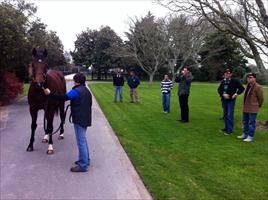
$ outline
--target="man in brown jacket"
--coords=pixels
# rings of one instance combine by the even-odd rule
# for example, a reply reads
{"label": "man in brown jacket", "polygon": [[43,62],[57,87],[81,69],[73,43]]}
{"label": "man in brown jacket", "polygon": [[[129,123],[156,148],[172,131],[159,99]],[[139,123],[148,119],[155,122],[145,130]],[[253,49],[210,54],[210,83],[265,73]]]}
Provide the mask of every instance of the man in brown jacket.
{"label": "man in brown jacket", "polygon": [[248,142],[254,141],[253,140],[253,139],[256,127],[256,120],[257,114],[259,110],[263,103],[263,89],[256,81],[256,74],[254,73],[249,73],[247,76],[247,82],[248,82],[244,96],[243,113],[243,134],[237,137],[243,139],[243,141]]}

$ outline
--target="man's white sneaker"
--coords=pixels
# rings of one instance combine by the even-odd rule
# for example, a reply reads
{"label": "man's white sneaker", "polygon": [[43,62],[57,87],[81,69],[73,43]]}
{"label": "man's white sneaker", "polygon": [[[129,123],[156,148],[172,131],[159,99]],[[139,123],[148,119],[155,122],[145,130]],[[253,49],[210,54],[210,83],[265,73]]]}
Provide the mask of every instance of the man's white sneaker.
{"label": "man's white sneaker", "polygon": [[245,139],[246,138],[245,134],[243,134],[239,136],[236,137],[239,139]]}
{"label": "man's white sneaker", "polygon": [[247,142],[252,142],[253,140],[253,138],[249,136],[242,141]]}

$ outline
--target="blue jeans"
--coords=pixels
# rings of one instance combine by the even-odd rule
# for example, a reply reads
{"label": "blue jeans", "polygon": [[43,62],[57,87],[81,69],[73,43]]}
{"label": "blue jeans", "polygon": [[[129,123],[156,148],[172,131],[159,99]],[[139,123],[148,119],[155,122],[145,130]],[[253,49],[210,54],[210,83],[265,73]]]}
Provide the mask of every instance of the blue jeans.
{"label": "blue jeans", "polygon": [[86,136],[86,132],[87,128],[81,127],[80,125],[76,124],[74,124],[74,127],[76,138],[79,154],[78,164],[82,170],[87,170],[90,164],[89,150],[88,147]]}
{"label": "blue jeans", "polygon": [[120,102],[122,102],[123,98],[122,91],[122,86],[115,86],[115,90],[114,99],[115,103],[117,100],[117,95],[119,91]]}
{"label": "blue jeans", "polygon": [[164,112],[168,112],[169,114],[170,110],[170,93],[162,93],[162,107]]}
{"label": "blue jeans", "polygon": [[243,113],[243,132],[245,136],[245,139],[247,136],[254,137],[254,135],[256,127],[256,121],[257,113]]}
{"label": "blue jeans", "polygon": [[232,133],[234,125],[234,113],[235,103],[235,99],[233,100],[227,100],[223,99],[222,102],[224,113],[224,119],[225,127],[224,127],[227,133]]}

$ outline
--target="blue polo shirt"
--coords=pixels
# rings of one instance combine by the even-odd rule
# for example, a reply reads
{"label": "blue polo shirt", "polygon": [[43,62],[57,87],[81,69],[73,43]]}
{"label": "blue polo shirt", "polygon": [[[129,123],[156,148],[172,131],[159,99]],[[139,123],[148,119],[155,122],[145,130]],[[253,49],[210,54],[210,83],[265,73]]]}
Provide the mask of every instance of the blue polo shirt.
{"label": "blue polo shirt", "polygon": [[75,89],[73,89],[69,91],[66,95],[70,100],[76,100],[80,98],[79,92]]}

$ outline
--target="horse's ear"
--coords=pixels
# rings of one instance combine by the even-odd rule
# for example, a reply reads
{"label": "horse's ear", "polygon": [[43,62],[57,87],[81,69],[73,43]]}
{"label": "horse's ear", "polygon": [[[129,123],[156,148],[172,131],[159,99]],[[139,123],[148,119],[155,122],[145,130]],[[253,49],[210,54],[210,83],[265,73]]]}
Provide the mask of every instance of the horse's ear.
{"label": "horse's ear", "polygon": [[34,48],[33,47],[32,53],[33,57],[36,57],[37,53],[37,50]]}
{"label": "horse's ear", "polygon": [[44,57],[47,57],[48,54],[47,49],[44,49],[43,54]]}

